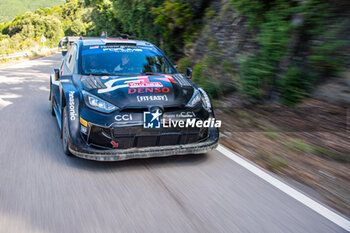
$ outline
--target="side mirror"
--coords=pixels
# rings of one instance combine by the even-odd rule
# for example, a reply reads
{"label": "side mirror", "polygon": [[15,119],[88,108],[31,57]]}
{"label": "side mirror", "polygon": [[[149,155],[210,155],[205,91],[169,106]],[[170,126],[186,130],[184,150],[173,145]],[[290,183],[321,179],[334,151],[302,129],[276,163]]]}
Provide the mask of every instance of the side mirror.
{"label": "side mirror", "polygon": [[57,81],[59,78],[59,69],[54,69],[54,79]]}
{"label": "side mirror", "polygon": [[188,67],[186,69],[186,77],[187,79],[191,79],[192,77],[192,68]]}
{"label": "side mirror", "polygon": [[178,65],[174,65],[174,68],[177,69],[178,67]]}
{"label": "side mirror", "polygon": [[67,50],[62,50],[61,52],[63,57],[64,56],[67,54]]}

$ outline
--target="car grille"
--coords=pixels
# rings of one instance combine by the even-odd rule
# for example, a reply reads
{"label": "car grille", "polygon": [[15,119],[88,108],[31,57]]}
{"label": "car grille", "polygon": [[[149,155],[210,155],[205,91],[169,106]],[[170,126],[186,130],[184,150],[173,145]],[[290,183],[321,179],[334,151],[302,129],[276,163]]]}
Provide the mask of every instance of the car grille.
{"label": "car grille", "polygon": [[[127,129],[117,128],[113,128],[113,137],[115,141],[119,141],[124,140],[129,142],[128,146],[135,147],[163,146],[169,145],[173,145],[193,143],[199,141],[200,132],[200,128],[187,128],[166,130],[162,129],[148,129],[146,130],[141,127],[143,126],[136,126],[132,127],[128,127]],[[125,132],[126,129],[127,135]]]}
{"label": "car grille", "polygon": [[112,128],[104,128],[96,126],[92,126],[90,130],[89,136],[87,139],[87,143],[97,147],[109,149],[113,147],[111,143],[112,140],[118,144],[118,149],[125,149],[135,147],[139,148],[140,147],[164,146],[186,144],[198,142],[206,138],[208,134],[208,128],[186,128],[154,129],[145,129],[141,126],[118,127]]}

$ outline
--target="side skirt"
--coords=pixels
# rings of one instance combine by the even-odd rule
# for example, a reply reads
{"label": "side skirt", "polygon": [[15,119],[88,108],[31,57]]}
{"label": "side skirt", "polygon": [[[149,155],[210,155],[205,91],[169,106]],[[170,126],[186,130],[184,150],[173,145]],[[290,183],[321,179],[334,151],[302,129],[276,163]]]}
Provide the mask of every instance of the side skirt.
{"label": "side skirt", "polygon": [[62,129],[62,128],[61,113],[57,110],[56,106],[54,106],[54,108],[53,108],[55,113],[56,119],[58,123],[58,125],[61,131]]}

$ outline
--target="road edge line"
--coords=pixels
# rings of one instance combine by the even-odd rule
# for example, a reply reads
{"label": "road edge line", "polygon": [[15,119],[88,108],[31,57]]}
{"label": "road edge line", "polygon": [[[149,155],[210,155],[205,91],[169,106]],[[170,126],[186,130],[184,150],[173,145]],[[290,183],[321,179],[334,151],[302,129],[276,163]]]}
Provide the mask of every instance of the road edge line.
{"label": "road edge line", "polygon": [[281,191],[298,201],[332,222],[345,230],[350,232],[350,221],[325,206],[314,200],[292,187],[288,185],[276,178],[269,174],[261,168],[244,158],[242,156],[235,152],[220,144],[218,145],[217,150],[224,155],[238,164],[243,167]]}

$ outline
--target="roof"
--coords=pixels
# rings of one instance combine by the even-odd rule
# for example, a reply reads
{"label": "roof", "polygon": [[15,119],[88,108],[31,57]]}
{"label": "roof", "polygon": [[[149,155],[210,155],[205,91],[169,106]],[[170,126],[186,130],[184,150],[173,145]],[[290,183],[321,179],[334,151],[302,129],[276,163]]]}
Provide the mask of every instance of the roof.
{"label": "roof", "polygon": [[91,37],[78,37],[66,36],[61,39],[59,43],[58,47],[62,47],[63,43],[72,44],[76,41],[82,41],[83,46],[96,45],[115,44],[122,45],[120,44],[125,44],[129,45],[131,44],[135,44],[135,46],[153,46],[151,43],[144,41],[135,40],[119,38],[111,38]]}
{"label": "roof", "polygon": [[135,46],[154,46],[150,43],[145,41],[133,40],[117,38],[97,38],[99,39],[94,38],[92,39],[86,39],[82,40],[82,42],[83,46],[96,45],[103,45],[107,44],[111,45],[112,44],[116,44],[120,45],[124,44],[128,45],[135,44]]}

